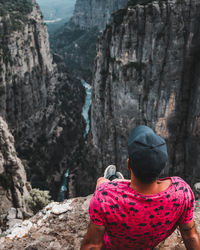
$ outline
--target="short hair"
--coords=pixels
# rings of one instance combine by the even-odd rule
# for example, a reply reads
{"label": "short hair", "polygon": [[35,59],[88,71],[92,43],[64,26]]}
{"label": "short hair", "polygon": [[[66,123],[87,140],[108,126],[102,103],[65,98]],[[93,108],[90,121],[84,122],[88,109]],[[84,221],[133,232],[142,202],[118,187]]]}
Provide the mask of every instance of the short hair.
{"label": "short hair", "polygon": [[138,169],[137,164],[138,163],[134,162],[134,157],[129,157],[130,168],[132,169],[134,175],[140,182],[145,184],[149,184],[153,183],[157,178],[158,180],[158,178],[160,174],[159,175],[151,173],[152,174],[144,172],[142,168],[140,166]]}

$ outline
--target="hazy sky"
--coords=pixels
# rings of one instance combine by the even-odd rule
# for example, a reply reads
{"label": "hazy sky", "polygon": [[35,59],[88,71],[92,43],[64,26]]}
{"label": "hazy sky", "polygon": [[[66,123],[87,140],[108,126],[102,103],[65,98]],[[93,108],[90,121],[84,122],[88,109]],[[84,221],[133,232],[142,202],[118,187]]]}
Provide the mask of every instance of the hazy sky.
{"label": "hazy sky", "polygon": [[65,19],[71,17],[73,13],[74,7],[76,0],[36,0],[40,6],[41,9],[46,20],[53,20],[57,18]]}

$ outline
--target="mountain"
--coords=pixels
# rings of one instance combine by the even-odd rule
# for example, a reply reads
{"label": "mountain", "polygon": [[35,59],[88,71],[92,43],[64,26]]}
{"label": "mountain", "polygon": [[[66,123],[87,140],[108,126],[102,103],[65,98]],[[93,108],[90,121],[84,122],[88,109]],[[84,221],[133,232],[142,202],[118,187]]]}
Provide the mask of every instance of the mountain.
{"label": "mountain", "polygon": [[127,4],[128,0],[101,0],[103,1],[96,0],[92,1],[84,0],[77,0],[73,16],[62,28],[58,29],[55,33],[50,35],[50,42],[52,50],[56,53],[62,55],[63,59],[70,71],[75,72],[75,74],[84,79],[88,82],[91,83],[92,74],[93,70],[94,59],[96,55],[96,44],[98,37],[107,25],[111,20],[111,14],[118,9],[123,7]]}
{"label": "mountain", "polygon": [[50,190],[53,199],[57,199],[58,194],[64,174],[67,169],[71,171],[78,160],[79,150],[84,142],[85,122],[82,116],[82,108],[84,104],[85,91],[80,81],[68,73],[66,67],[61,63],[59,63],[59,57],[54,57],[58,64],[54,63],[49,47],[47,28],[43,21],[41,12],[35,1],[25,0],[18,0],[14,2],[11,0],[7,1],[1,1],[0,22],[0,55],[0,98],[0,114],[7,123],[11,132],[15,139],[15,146],[19,157],[23,160],[27,174],[27,178],[31,183],[33,187]]}
{"label": "mountain", "polygon": [[44,16],[44,19],[47,20],[65,19],[67,21],[73,14],[75,4],[75,0],[56,0],[58,1],[50,0],[37,0],[37,2],[39,5]]}
{"label": "mountain", "polygon": [[95,163],[100,175],[108,164],[115,164],[127,176],[126,166],[127,152],[127,140],[131,129],[140,124],[148,125],[160,135],[166,139],[169,153],[169,162],[164,175],[180,175],[192,185],[200,179],[200,163],[199,159],[200,145],[200,113],[199,109],[200,97],[199,59],[200,37],[199,21],[200,3],[196,1],[182,0],[184,1],[152,1],[135,1],[142,3],[134,5],[134,1],[130,1],[128,8],[120,9],[114,16],[113,23],[107,27],[98,43],[94,77],[92,87],[93,88],[91,114],[91,135],[93,155],[96,155]]}
{"label": "mountain", "polygon": [[55,1],[53,0],[48,1],[46,0],[37,0],[37,2],[39,5],[43,14],[44,18],[48,28],[48,31],[50,34],[55,32],[55,31],[61,27],[72,17],[74,9],[75,4],[75,0],[66,0],[68,1],[62,0]]}
{"label": "mountain", "polygon": [[[200,141],[200,122],[199,118],[200,88],[199,66],[200,30],[199,25],[200,3],[194,0],[166,1],[133,0],[128,2],[128,6],[117,11],[113,16],[113,21],[107,26],[98,42],[92,85],[91,128],[89,135],[84,139],[85,125],[82,113],[85,97],[85,92],[81,83],[74,75],[70,74],[62,62],[63,57],[55,53],[53,59],[49,47],[47,28],[43,21],[41,12],[36,2],[27,0],[5,1],[0,0],[0,117],[0,191],[1,202],[0,227],[2,222],[2,214],[8,210],[18,216],[24,210],[24,198],[28,191],[28,179],[34,187],[50,190],[53,198],[57,198],[64,176],[69,175],[69,180],[76,195],[85,195],[94,192],[96,178],[101,176],[105,167],[110,164],[116,164],[118,169],[127,177],[126,165],[127,153],[127,138],[132,128],[140,124],[145,124],[151,127],[167,141],[169,156],[168,165],[163,175],[180,175],[192,185],[200,179],[199,163]],[[90,197],[65,200],[63,203],[52,203],[33,217],[10,229],[0,236],[0,249],[47,249],[78,249],[88,224],[87,212]],[[177,230],[169,239],[160,245],[157,249],[171,249],[183,247],[180,234]],[[197,202],[195,216],[198,226],[199,222],[199,202]],[[77,35],[70,25],[68,28]]]}
{"label": "mountain", "polygon": [[128,1],[126,0],[105,0],[101,1],[95,0],[91,1],[85,0],[77,0],[76,3],[74,12],[73,16],[70,21],[70,25],[73,25],[78,27],[81,29],[87,30],[92,28],[97,27],[99,31],[103,31],[105,28],[107,24],[109,24],[112,19],[111,17],[112,13],[113,13],[123,7],[125,7]]}

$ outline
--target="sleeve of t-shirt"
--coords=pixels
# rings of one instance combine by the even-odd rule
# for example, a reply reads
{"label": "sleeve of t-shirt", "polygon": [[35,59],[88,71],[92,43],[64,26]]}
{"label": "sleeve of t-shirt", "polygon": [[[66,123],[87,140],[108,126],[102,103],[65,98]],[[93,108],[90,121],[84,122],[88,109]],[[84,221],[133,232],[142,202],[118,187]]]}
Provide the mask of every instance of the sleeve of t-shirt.
{"label": "sleeve of t-shirt", "polygon": [[181,223],[179,224],[186,224],[192,221],[194,217],[194,210],[195,200],[194,195],[189,185],[187,185],[184,190],[185,196],[185,205],[184,210],[182,214],[179,222]]}
{"label": "sleeve of t-shirt", "polygon": [[100,199],[98,196],[98,190],[96,190],[91,199],[89,207],[89,216],[92,223],[98,225],[104,225],[104,216],[102,210]]}

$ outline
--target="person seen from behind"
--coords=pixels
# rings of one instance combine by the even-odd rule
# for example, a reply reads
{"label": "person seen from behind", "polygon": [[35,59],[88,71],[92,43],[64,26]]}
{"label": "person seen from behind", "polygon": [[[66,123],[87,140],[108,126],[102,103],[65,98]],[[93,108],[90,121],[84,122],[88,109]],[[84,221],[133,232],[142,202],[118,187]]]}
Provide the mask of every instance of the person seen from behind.
{"label": "person seen from behind", "polygon": [[141,125],[136,127],[131,133],[128,142],[128,151],[129,157],[127,161],[127,166],[131,173],[131,180],[124,180],[123,176],[120,172],[116,172],[116,167],[113,165],[108,166],[104,173],[104,177],[98,178],[96,190],[92,197],[89,208],[90,224],[81,246],[81,250],[92,249],[102,249],[123,250],[127,249],[142,250],[147,250],[152,249],[169,236],[178,226],[179,228],[185,245],[188,250],[200,250],[200,241],[194,221],[194,204],[195,202],[193,193],[189,185],[182,179],[178,177],[172,177],[161,179],[158,178],[165,166],[168,158],[166,144],[165,140],[156,134],[149,127]]}

